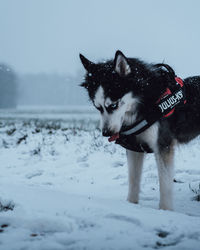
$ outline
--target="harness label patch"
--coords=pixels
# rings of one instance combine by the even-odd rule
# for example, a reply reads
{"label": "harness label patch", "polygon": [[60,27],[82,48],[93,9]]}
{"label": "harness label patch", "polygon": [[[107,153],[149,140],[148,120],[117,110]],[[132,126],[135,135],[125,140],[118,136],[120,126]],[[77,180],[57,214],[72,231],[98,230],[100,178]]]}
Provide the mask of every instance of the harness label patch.
{"label": "harness label patch", "polygon": [[158,105],[158,106],[163,114],[166,110],[171,109],[173,109],[183,98],[184,97],[183,94],[182,90],[179,90],[179,91],[172,95],[171,95],[164,100],[164,101],[159,104]]}

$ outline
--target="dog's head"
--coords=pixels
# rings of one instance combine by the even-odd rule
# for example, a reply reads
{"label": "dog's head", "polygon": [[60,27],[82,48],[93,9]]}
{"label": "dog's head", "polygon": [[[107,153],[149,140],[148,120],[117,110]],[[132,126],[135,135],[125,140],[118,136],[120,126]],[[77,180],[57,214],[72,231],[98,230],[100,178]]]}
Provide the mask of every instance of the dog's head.
{"label": "dog's head", "polygon": [[105,62],[96,64],[88,60],[82,55],[79,56],[86,71],[85,81],[80,85],[87,89],[90,98],[96,108],[100,111],[101,115],[102,132],[104,136],[111,136],[123,130],[123,128],[131,125],[139,119],[141,114],[141,110],[143,103],[144,96],[149,94],[148,91],[148,81],[143,87],[143,81],[145,77],[148,78],[149,76],[145,75],[144,65],[137,59],[126,58],[122,52],[117,51],[114,60],[110,60]]}

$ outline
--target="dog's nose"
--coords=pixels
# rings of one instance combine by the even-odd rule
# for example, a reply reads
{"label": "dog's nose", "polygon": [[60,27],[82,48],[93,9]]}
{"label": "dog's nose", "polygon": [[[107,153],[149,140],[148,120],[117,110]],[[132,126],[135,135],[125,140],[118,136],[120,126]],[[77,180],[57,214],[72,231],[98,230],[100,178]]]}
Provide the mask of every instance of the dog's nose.
{"label": "dog's nose", "polygon": [[106,137],[112,136],[113,134],[110,130],[106,129],[105,128],[102,132],[102,135]]}

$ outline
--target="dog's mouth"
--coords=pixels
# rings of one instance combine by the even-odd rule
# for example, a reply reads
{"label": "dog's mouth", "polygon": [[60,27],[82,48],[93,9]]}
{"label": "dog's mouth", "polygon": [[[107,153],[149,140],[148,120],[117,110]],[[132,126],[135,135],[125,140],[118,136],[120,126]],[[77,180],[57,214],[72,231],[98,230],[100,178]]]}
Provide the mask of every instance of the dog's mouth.
{"label": "dog's mouth", "polygon": [[113,135],[108,138],[109,143],[110,142],[115,141],[119,138],[119,133],[117,133]]}
{"label": "dog's mouth", "polygon": [[115,140],[119,139],[120,135],[120,133],[128,128],[127,126],[122,126],[121,130],[117,133],[114,134],[108,138],[108,141],[110,142],[117,141]]}
{"label": "dog's mouth", "polygon": [[131,126],[122,126],[121,130],[119,132],[114,134],[108,138],[108,141],[110,142],[117,141],[115,140],[119,139],[120,135],[120,133],[129,129],[133,127]]}

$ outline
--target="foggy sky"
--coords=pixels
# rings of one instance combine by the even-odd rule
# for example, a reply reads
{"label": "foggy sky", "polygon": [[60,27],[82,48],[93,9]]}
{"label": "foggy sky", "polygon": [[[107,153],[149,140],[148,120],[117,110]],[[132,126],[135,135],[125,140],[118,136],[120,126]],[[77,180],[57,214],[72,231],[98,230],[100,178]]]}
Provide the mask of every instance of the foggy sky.
{"label": "foggy sky", "polygon": [[186,0],[135,0],[56,0],[0,0],[0,62],[5,62],[13,66],[16,71],[22,73],[31,73],[46,72],[65,73],[74,75],[82,69],[78,56],[79,51],[92,60],[96,61],[113,57],[116,49],[121,49],[128,57],[139,57],[150,62],[162,62],[163,60],[173,66],[178,73],[182,76],[200,74],[200,0],[194,0],[190,1]]}

